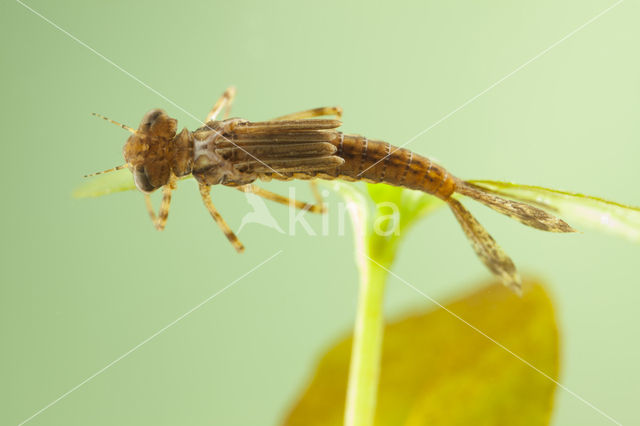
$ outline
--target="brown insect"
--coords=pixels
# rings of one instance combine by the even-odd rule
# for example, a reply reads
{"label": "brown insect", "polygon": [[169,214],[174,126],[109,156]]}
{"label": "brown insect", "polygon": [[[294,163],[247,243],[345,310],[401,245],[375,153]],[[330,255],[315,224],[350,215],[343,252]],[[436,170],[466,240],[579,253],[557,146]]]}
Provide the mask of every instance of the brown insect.
{"label": "brown insect", "polygon": [[[224,92],[205,119],[205,125],[192,132],[186,129],[176,134],[178,122],[159,109],[150,110],[142,120],[137,130],[100,116],[132,133],[123,148],[126,164],[100,173],[126,168],[132,171],[137,188],[144,193],[148,211],[156,228],[161,231],[166,225],[172,193],[178,178],[192,175],[198,183],[204,204],[236,250],[242,252],[244,247],[215,208],[210,197],[210,186],[220,184],[250,192],[271,200],[315,212],[323,212],[322,199],[314,188],[317,204],[308,204],[278,195],[253,185],[255,180],[337,179],[394,185],[421,191],[436,196],[448,204],[482,262],[510,288],[520,292],[520,279],[513,263],[484,228],[453,195],[457,193],[471,198],[528,226],[551,232],[575,232],[568,224],[540,209],[524,203],[504,199],[489,191],[457,178],[429,159],[406,149],[394,147],[389,143],[355,135],[346,135],[336,129],[342,124],[338,119],[319,119],[313,117],[330,116],[341,118],[342,109],[338,107],[323,107],[286,115],[269,121],[253,122],[236,118],[215,120],[222,110],[227,116],[236,91],[232,87]],[[149,194],[159,188],[163,188],[163,196],[158,215],[153,210]]]}

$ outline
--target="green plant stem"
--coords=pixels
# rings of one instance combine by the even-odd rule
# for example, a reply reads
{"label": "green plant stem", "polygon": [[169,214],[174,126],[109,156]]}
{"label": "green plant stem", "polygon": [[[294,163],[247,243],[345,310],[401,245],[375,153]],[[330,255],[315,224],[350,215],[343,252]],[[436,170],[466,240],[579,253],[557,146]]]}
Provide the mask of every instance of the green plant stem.
{"label": "green plant stem", "polygon": [[366,255],[359,258],[360,279],[358,304],[350,367],[345,415],[345,426],[371,426],[374,420],[380,367],[383,333],[383,298],[387,275],[385,270],[369,260]]}

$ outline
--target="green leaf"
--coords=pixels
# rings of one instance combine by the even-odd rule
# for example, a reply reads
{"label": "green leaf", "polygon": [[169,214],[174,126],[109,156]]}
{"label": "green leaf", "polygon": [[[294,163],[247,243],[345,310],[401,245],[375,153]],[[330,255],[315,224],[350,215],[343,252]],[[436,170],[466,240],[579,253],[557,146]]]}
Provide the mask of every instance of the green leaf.
{"label": "green leaf", "polygon": [[[371,198],[376,205],[374,220],[367,229],[366,239],[368,244],[370,257],[389,268],[396,255],[399,243],[413,224],[445,203],[435,197],[421,192],[388,185],[372,184],[367,184],[367,189]],[[394,213],[398,214],[394,219]]]}
{"label": "green leaf", "polygon": [[640,208],[628,206],[596,197],[550,189],[542,187],[495,181],[480,180],[482,181],[470,181],[475,185],[485,188],[493,192],[515,200],[536,205],[564,217],[571,222],[628,238],[633,241],[640,241]]}
{"label": "green leaf", "polygon": [[[377,267],[376,263],[389,267],[394,260],[399,242],[409,228],[414,222],[442,204],[434,197],[418,192],[386,185],[367,185],[369,196],[357,186],[334,181],[328,185],[341,194],[345,201],[352,220],[356,250],[356,262],[358,266],[360,283],[354,342],[352,353],[348,397],[348,408],[345,415],[345,425],[350,426],[367,426],[372,424],[375,411],[377,386],[380,365],[383,319],[382,305],[387,274],[385,269]],[[374,200],[374,205],[368,200]]]}
{"label": "green leaf", "polygon": [[112,172],[87,178],[86,181],[76,188],[72,195],[76,198],[84,198],[97,197],[113,193],[136,189],[131,172],[127,169],[123,169]]}
{"label": "green leaf", "polygon": [[331,189],[340,194],[346,204],[346,208],[349,213],[353,227],[356,256],[356,262],[362,273],[362,267],[366,268],[366,262],[365,261],[367,233],[370,224],[368,203],[366,195],[358,186],[337,181],[322,182]]}
{"label": "green leaf", "polygon": [[421,192],[383,184],[366,184],[366,192],[358,185],[336,181],[329,181],[324,184],[330,188],[340,194],[347,204],[347,208],[351,216],[355,237],[358,265],[369,261],[361,257],[365,255],[386,266],[390,266],[395,256],[399,243],[414,223],[445,204],[437,198]]}
{"label": "green leaf", "polygon": [[[537,426],[549,424],[556,384],[448,312],[453,312],[555,380],[558,376],[559,364],[558,333],[552,304],[542,284],[525,282],[523,298],[518,297],[498,283],[483,288],[442,308],[420,313],[390,323],[385,326],[378,401],[375,417],[375,425],[488,425]],[[284,424],[289,426],[342,425],[352,337],[335,344],[320,360],[307,388],[289,412]]]}

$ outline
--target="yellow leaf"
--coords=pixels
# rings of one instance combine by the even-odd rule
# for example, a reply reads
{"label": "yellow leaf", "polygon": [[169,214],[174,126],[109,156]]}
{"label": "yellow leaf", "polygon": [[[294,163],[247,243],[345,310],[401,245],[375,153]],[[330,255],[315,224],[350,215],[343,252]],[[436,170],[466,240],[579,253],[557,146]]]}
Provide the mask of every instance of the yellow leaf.
{"label": "yellow leaf", "polygon": [[[508,425],[513,426],[548,425],[551,413],[555,383],[444,309],[440,308],[388,324],[385,328],[378,402],[375,425]],[[558,335],[552,304],[542,285],[526,281],[524,297],[519,298],[500,284],[492,284],[445,307],[556,381],[558,374]],[[288,415],[285,425],[342,425],[349,360],[352,341],[350,337],[338,343],[323,356],[308,387]]]}

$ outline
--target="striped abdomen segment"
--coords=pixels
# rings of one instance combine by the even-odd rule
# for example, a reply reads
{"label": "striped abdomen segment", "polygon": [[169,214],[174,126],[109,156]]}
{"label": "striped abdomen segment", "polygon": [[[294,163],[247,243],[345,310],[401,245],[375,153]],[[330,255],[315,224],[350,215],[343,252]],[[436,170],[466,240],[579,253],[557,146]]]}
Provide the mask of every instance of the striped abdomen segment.
{"label": "striped abdomen segment", "polygon": [[345,161],[343,165],[332,171],[324,173],[334,176],[387,184],[423,191],[436,196],[446,201],[456,189],[456,179],[452,176],[442,167],[425,157],[403,148],[398,148],[386,142],[368,139],[358,135],[345,135],[340,133],[338,138],[333,141],[337,148],[335,155],[342,157]]}

